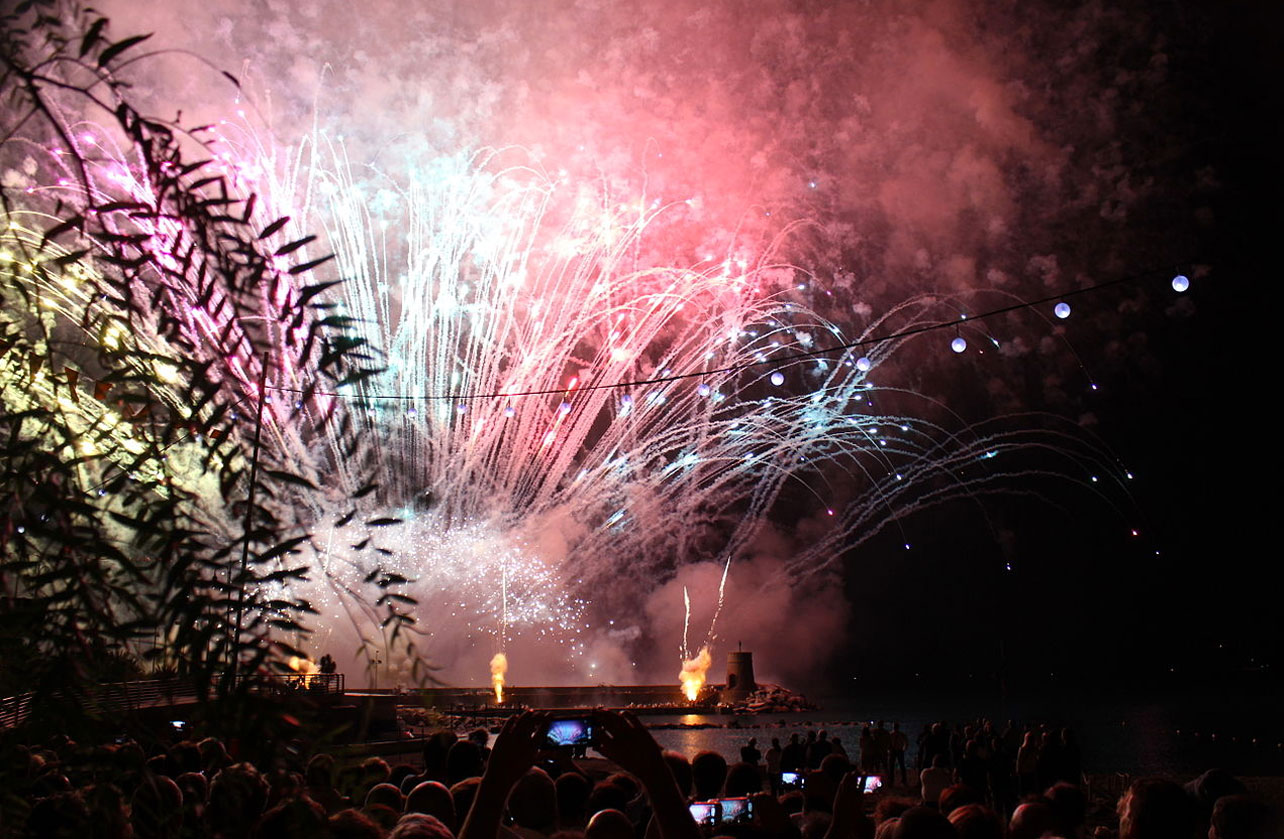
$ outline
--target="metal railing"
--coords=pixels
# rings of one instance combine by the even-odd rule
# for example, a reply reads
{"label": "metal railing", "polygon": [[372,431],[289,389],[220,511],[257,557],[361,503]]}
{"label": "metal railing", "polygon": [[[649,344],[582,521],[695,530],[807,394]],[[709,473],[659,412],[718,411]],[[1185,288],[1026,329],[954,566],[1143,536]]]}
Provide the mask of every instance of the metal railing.
{"label": "metal railing", "polygon": [[[108,683],[96,686],[79,699],[88,713],[108,714],[151,707],[162,707],[199,701],[214,693],[214,685],[202,692],[190,680],[164,679]],[[239,683],[248,682],[252,691],[274,695],[341,696],[345,690],[344,673],[308,675],[296,674],[252,675],[236,678]],[[29,715],[36,694],[29,692],[11,697],[0,697],[0,728],[12,728],[22,723]]]}

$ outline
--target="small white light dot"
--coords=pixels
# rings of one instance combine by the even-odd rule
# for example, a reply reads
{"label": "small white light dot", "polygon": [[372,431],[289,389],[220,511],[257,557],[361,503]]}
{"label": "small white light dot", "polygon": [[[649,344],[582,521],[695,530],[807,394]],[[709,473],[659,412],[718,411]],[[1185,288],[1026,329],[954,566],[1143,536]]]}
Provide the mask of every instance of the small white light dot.
{"label": "small white light dot", "polygon": [[1190,279],[1184,275],[1179,274],[1174,277],[1171,282],[1172,287],[1177,293],[1182,293],[1188,290],[1190,286]]}
{"label": "small white light dot", "polygon": [[1058,318],[1063,319],[1068,318],[1071,312],[1070,306],[1064,302],[1059,302],[1054,308],[1054,313]]}
{"label": "small white light dot", "polygon": [[966,340],[961,335],[952,339],[950,346],[954,353],[962,353],[966,350],[967,344]]}
{"label": "small white light dot", "polygon": [[783,385],[785,378],[784,374],[778,371],[772,373],[769,378],[772,385],[777,386]]}
{"label": "small white light dot", "polygon": [[862,372],[868,372],[872,367],[872,362],[868,357],[862,356],[856,362],[856,368]]}

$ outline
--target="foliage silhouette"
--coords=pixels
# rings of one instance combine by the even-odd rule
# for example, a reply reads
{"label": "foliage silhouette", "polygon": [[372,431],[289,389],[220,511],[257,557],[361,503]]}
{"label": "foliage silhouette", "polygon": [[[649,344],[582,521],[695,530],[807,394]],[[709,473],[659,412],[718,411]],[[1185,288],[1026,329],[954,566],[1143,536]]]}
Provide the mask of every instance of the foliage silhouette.
{"label": "foliage silhouette", "polygon": [[[32,736],[55,731],[86,737],[120,724],[94,697],[101,684],[146,672],[174,674],[206,701],[209,725],[227,725],[247,740],[284,717],[265,710],[264,677],[285,671],[314,609],[282,584],[309,575],[307,521],[298,513],[315,487],[292,467],[280,441],[314,439],[331,423],[352,452],[356,430],[335,401],[316,396],[375,374],[382,359],[325,300],[337,280],[321,275],[329,258],[306,253],[313,237],[284,241],[288,219],[257,219],[254,194],[245,194],[211,150],[206,130],[143,114],[132,101],[126,72],[148,35],[113,39],[107,20],[91,9],[52,0],[28,0],[0,17],[0,213],[0,697],[28,696],[20,714],[0,708],[0,720]],[[410,599],[396,592],[402,582],[382,569],[377,521],[364,543],[386,637],[415,660]],[[270,398],[275,388],[306,380],[291,404]],[[318,276],[299,292],[282,278],[296,273]]]}

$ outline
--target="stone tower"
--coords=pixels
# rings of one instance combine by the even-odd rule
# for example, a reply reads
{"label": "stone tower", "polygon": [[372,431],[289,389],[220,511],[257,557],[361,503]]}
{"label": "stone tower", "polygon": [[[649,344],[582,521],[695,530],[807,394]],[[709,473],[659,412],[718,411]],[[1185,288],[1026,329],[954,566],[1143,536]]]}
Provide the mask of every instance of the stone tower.
{"label": "stone tower", "polygon": [[736,701],[746,699],[757,687],[754,676],[752,652],[737,650],[728,653],[726,671],[727,675],[724,696],[725,701]]}

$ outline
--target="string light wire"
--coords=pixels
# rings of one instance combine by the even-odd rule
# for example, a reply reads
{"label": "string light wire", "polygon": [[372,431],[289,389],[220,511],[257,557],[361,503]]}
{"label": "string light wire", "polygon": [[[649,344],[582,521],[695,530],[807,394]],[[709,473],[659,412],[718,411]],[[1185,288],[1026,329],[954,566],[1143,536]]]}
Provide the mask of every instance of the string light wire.
{"label": "string light wire", "polygon": [[[592,384],[577,384],[575,391],[581,392],[650,386],[737,372],[764,366],[775,366],[872,347],[885,343],[945,329],[957,329],[961,320],[982,320],[1013,312],[1037,308],[1052,302],[1098,292],[1114,287],[1137,284],[1160,273],[1162,269],[1153,269],[1075,289],[1057,292],[1036,299],[1022,301],[955,319],[934,322],[836,345],[795,352],[775,358],[686,373],[677,373],[651,378]],[[266,390],[361,400],[412,401],[457,401],[517,398],[567,394],[568,388],[563,387],[520,391],[443,394],[359,394],[269,385]]]}

